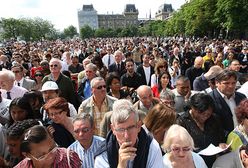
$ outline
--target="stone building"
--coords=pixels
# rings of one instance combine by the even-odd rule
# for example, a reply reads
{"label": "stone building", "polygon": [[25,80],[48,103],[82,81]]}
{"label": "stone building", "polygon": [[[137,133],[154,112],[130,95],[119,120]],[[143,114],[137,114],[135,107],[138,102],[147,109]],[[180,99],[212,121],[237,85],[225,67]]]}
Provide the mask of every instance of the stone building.
{"label": "stone building", "polygon": [[155,14],[155,20],[165,20],[170,17],[170,16],[173,11],[172,5],[170,4],[164,4],[160,6],[158,10]]}

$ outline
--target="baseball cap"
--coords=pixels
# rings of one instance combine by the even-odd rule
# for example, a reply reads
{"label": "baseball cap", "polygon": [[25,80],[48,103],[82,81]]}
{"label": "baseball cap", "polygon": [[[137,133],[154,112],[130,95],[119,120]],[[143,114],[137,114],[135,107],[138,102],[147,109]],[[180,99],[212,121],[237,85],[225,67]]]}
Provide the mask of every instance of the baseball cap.
{"label": "baseball cap", "polygon": [[214,78],[220,74],[220,72],[221,74],[223,70],[220,66],[216,65],[214,66],[212,66],[207,73],[204,74],[204,77],[208,80],[210,80]]}
{"label": "baseball cap", "polygon": [[57,84],[55,83],[57,82],[52,81],[48,81],[46,82],[42,85],[42,87],[41,92],[51,90],[58,90],[59,89]]}

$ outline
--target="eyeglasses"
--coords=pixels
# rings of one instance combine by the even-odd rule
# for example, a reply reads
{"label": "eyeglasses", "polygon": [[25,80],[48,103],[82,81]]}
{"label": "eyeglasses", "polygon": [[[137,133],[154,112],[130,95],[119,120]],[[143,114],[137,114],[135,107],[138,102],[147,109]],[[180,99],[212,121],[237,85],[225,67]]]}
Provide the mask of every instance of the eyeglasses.
{"label": "eyeglasses", "polygon": [[137,129],[137,125],[132,125],[126,128],[119,128],[115,129],[115,131],[122,134],[126,131],[128,132],[132,132],[136,127]]}
{"label": "eyeglasses", "polygon": [[84,133],[88,133],[91,129],[92,128],[81,128],[83,129],[78,129],[74,131],[77,135],[78,134],[81,132]]}
{"label": "eyeglasses", "polygon": [[191,147],[175,147],[170,149],[172,150],[170,151],[177,153],[181,152],[179,151],[187,152],[191,150]]}
{"label": "eyeglasses", "polygon": [[56,64],[51,64],[50,67],[55,67],[55,68],[59,66]]}
{"label": "eyeglasses", "polygon": [[14,73],[20,73],[20,71],[11,71]]}
{"label": "eyeglasses", "polygon": [[154,60],[154,58],[152,57],[150,57],[150,60]]}
{"label": "eyeglasses", "polygon": [[42,160],[46,159],[46,157],[52,153],[53,153],[57,150],[57,146],[56,146],[52,149],[48,152],[48,153],[41,156],[37,158],[30,154],[30,156],[34,158],[34,159],[39,161]]}
{"label": "eyeglasses", "polygon": [[35,77],[43,77],[43,75],[41,74],[35,74]]}
{"label": "eyeglasses", "polygon": [[50,116],[48,117],[60,115],[64,110],[59,111],[61,112],[49,113],[49,111],[47,115]]}
{"label": "eyeglasses", "polygon": [[157,68],[168,68],[165,66],[160,66]]}
{"label": "eyeglasses", "polygon": [[106,85],[101,85],[95,88],[99,90],[101,90],[99,89],[106,88]]}

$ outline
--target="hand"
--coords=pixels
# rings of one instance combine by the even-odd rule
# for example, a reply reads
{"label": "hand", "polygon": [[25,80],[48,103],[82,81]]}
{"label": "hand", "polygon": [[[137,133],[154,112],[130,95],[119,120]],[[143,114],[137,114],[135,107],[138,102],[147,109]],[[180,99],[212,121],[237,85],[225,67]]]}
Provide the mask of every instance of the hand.
{"label": "hand", "polygon": [[53,136],[53,134],[55,131],[55,130],[50,124],[47,128],[47,129],[51,136]]}
{"label": "hand", "polygon": [[127,161],[130,160],[134,160],[135,156],[136,158],[136,153],[137,149],[133,147],[129,146],[131,145],[131,142],[124,142],[120,147],[119,151],[118,168],[126,168],[127,166]]}
{"label": "hand", "polygon": [[189,88],[189,90],[185,97],[185,102],[187,99],[188,101],[191,95],[191,90]]}
{"label": "hand", "polygon": [[219,146],[221,149],[224,149],[228,147],[228,144],[224,143],[220,143]]}

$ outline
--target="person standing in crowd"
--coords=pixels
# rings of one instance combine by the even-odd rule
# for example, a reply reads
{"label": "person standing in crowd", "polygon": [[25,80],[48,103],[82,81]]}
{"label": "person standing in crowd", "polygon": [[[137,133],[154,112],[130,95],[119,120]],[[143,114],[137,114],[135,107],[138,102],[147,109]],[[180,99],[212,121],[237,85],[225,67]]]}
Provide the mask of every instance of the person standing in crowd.
{"label": "person standing in crowd", "polygon": [[109,73],[113,72],[117,72],[117,73],[119,76],[120,77],[126,72],[125,65],[126,64],[122,61],[123,55],[123,54],[120,50],[116,50],[114,54],[115,62],[109,66],[109,70],[108,71]]}
{"label": "person standing in crowd", "polygon": [[56,82],[61,92],[61,96],[65,98],[65,99],[76,107],[77,107],[76,98],[73,86],[71,79],[70,79],[61,73],[61,68],[62,68],[60,60],[56,58],[52,58],[50,62],[49,63],[51,73],[48,75],[44,77],[42,82],[43,84],[47,81],[52,81]]}
{"label": "person standing in crowd", "polygon": [[142,57],[142,59],[143,63],[137,67],[137,68],[136,72],[140,74],[142,79],[142,84],[145,85],[151,86],[151,77],[153,73],[154,75],[154,70],[152,66],[149,63],[150,59],[150,55],[148,54],[144,54]]}
{"label": "person standing in crowd", "polygon": [[19,64],[14,64],[11,69],[15,76],[15,80],[14,84],[18,86],[22,87],[28,90],[28,91],[32,90],[35,86],[35,81],[30,79],[25,78],[24,76],[23,67]]}
{"label": "person standing in crowd", "polygon": [[[147,134],[143,128],[141,128],[141,124],[138,113],[131,105],[125,109],[121,108],[114,110],[111,117],[111,130],[103,144],[96,154],[95,161],[95,168],[115,167],[119,167],[123,168],[128,167],[150,167],[163,168],[162,155],[159,145],[155,139],[151,136]],[[124,100],[117,100],[116,103],[118,103]],[[122,103],[126,105],[126,101]],[[123,105],[120,103],[119,107]]]}
{"label": "person standing in crowd", "polygon": [[237,81],[237,77],[234,71],[224,70],[216,77],[216,84],[217,88],[210,92],[210,96],[215,100],[215,106],[214,111],[220,118],[223,124],[223,127],[227,134],[231,132],[238,124],[234,109],[238,106],[241,101],[247,97],[241,93],[235,91]]}
{"label": "person standing in crowd", "polygon": [[103,118],[105,113],[109,111],[112,111],[112,108],[114,101],[118,100],[117,99],[113,97],[107,95],[106,90],[106,84],[103,78],[101,77],[96,77],[91,80],[91,88],[92,96],[82,102],[78,110],[78,112],[79,114],[84,113],[88,113],[93,116],[94,121],[95,125],[95,134],[98,135],[99,135],[100,127],[100,123]]}
{"label": "person standing in crowd", "polygon": [[152,74],[151,79],[151,87],[156,86],[154,85],[158,85],[158,81],[159,81],[158,79],[160,74],[165,72],[168,71],[168,64],[165,60],[161,59],[160,60],[156,62],[155,66],[154,70],[155,68],[155,72],[156,73]]}
{"label": "person standing in crowd", "polygon": [[166,153],[163,157],[164,168],[178,167],[182,167],[182,165],[186,168],[207,168],[207,166],[201,156],[194,152],[193,153],[194,146],[194,142],[192,138],[185,128],[182,127],[178,125],[172,125],[168,130],[166,135],[164,139],[164,142],[163,147]]}
{"label": "person standing in crowd", "polygon": [[169,68],[169,73],[171,77],[171,84],[174,89],[176,85],[176,82],[178,78],[181,74],[180,65],[178,60],[176,59],[175,58],[172,62],[172,64]]}
{"label": "person standing in crowd", "polygon": [[103,56],[102,60],[103,64],[107,67],[108,70],[109,68],[109,66],[114,63],[115,63],[115,59],[113,55],[112,54],[112,49],[109,45],[107,49],[107,54]]}
{"label": "person standing in crowd", "polygon": [[27,91],[26,89],[20,86],[18,86],[14,85],[15,77],[14,73],[13,72],[8,70],[3,70],[5,71],[0,71],[0,90],[2,94],[2,97],[5,98],[12,100],[15,98],[22,97]]}
{"label": "person standing in crowd", "polygon": [[35,84],[34,88],[31,89],[33,90],[40,91],[42,87],[42,81],[44,77],[44,73],[43,75],[42,71],[36,70],[34,76]]}
{"label": "person standing in crowd", "polygon": [[94,122],[93,118],[90,114],[84,113],[82,113],[74,118],[73,121],[74,132],[76,140],[75,142],[68,147],[68,149],[75,151],[78,155],[82,162],[82,168],[94,168],[94,153],[96,153],[98,148],[99,148],[101,143],[104,139],[104,138],[94,135]]}
{"label": "person standing in crowd", "polygon": [[58,147],[53,139],[45,127],[39,125],[35,126],[34,126],[27,130],[27,131],[23,137],[20,147],[22,153],[25,157],[25,159],[23,160],[16,166],[13,168],[25,168],[48,167],[57,168],[55,167],[73,168],[77,168],[81,167],[81,162],[76,152],[62,148]]}
{"label": "person standing in crowd", "polygon": [[202,68],[203,62],[203,60],[201,56],[200,56],[196,57],[196,58],[194,62],[194,65],[186,70],[185,76],[189,78],[190,82],[191,88],[193,88],[193,83],[196,77],[200,76],[204,71]]}

